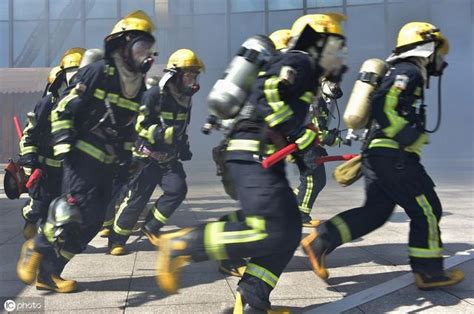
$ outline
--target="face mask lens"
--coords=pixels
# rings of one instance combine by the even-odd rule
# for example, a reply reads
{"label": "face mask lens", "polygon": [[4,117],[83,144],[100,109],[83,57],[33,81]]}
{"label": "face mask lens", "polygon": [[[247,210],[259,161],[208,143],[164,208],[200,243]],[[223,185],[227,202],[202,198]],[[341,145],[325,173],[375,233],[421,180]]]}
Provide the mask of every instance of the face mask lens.
{"label": "face mask lens", "polygon": [[152,51],[153,42],[146,40],[136,40],[132,45],[131,51],[133,60],[139,61],[140,62],[154,54],[153,49]]}

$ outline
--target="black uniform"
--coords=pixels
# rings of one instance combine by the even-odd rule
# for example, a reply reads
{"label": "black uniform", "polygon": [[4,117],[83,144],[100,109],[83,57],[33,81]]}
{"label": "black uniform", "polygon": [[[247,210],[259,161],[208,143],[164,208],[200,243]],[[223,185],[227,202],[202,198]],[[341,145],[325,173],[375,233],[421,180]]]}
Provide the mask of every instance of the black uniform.
{"label": "black uniform", "polygon": [[142,94],[145,88],[143,83],[136,95],[132,98],[126,98],[122,91],[119,73],[112,59],[104,59],[93,63],[79,70],[76,76],[79,85],[70,86],[64,93],[56,108],[52,113],[52,131],[54,139],[54,154],[64,159],[64,170],[62,194],[68,196],[68,202],[79,207],[82,216],[81,237],[70,243],[66,241],[57,255],[52,244],[54,229],[52,225],[45,223],[42,234],[35,238],[35,248],[44,255],[41,265],[48,273],[60,274],[64,266],[74,255],[83,251],[100,229],[104,220],[106,207],[110,199],[113,179],[123,171],[127,170],[131,157],[131,150],[135,133],[134,124]]}
{"label": "black uniform", "polygon": [[25,220],[31,223],[46,219],[49,205],[53,199],[60,195],[61,190],[62,170],[62,166],[61,161],[54,157],[53,151],[51,131],[51,112],[57,103],[58,97],[51,93],[43,97],[36,105],[34,109],[34,116],[29,117],[29,122],[24,130],[24,134],[20,142],[20,153],[21,157],[20,162],[23,166],[29,172],[39,168],[42,173],[41,179],[29,189],[29,198],[22,210],[22,215]]}
{"label": "black uniform", "polygon": [[318,231],[329,251],[344,243],[365,235],[381,226],[388,220],[396,205],[402,206],[411,220],[408,251],[413,272],[435,273],[443,270],[442,245],[440,235],[439,223],[442,213],[442,208],[434,188],[434,184],[420,162],[421,148],[428,140],[424,130],[424,117],[417,109],[416,103],[423,99],[423,90],[424,80],[418,66],[408,61],[401,61],[394,64],[383,80],[380,87],[373,94],[371,111],[374,128],[373,135],[363,156],[363,173],[365,177],[366,199],[364,206],[346,211],[334,217],[320,227]]}
{"label": "black uniform", "polygon": [[127,191],[123,200],[118,207],[113,226],[113,232],[109,239],[109,246],[124,245],[127,240],[157,185],[161,187],[163,193],[151,209],[146,218],[144,229],[153,234],[158,234],[161,227],[165,225],[168,219],[184,200],[187,193],[186,175],[179,159],[188,161],[191,157],[186,131],[190,120],[191,106],[189,96],[186,106],[179,104],[170,91],[167,84],[162,94],[159,86],[154,86],[145,92],[142,103],[142,110],[137,120],[136,129],[141,140],[138,151],[149,155],[146,163],[143,167],[127,186]]}
{"label": "black uniform", "polygon": [[[243,277],[239,283],[239,289],[249,304],[257,308],[270,309],[269,294],[276,284],[282,272],[292,257],[301,237],[301,221],[297,202],[286,178],[285,163],[281,162],[266,170],[262,168],[260,161],[275,150],[267,131],[272,127],[273,133],[298,143],[301,148],[311,149],[316,134],[305,129],[304,122],[319,79],[311,58],[304,52],[288,52],[272,59],[256,81],[248,101],[255,110],[246,119],[238,121],[230,135],[226,156],[226,162],[235,185],[238,199],[241,204],[244,216],[242,220],[212,222],[198,227],[183,237],[183,241],[189,242],[182,254],[191,256],[194,261],[213,259],[219,260],[251,257]],[[294,80],[285,81],[280,78],[280,72],[284,66],[293,68]]]}

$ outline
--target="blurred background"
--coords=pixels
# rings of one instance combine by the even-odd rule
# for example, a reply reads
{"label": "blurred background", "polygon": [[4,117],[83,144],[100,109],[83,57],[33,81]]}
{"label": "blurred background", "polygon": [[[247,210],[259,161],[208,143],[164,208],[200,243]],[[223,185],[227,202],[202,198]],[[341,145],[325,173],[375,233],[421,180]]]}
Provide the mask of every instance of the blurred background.
{"label": "blurred background", "polygon": [[[25,114],[32,109],[41,96],[50,67],[55,66],[63,52],[71,47],[100,48],[105,37],[119,18],[136,9],[143,10],[153,17],[157,26],[156,36],[157,40],[156,48],[159,52],[156,64],[164,64],[171,53],[180,48],[191,48],[205,61],[206,71],[200,78],[201,90],[194,98],[192,119],[189,131],[194,158],[187,168],[210,164],[211,148],[218,142],[221,136],[217,131],[207,137],[199,131],[207,116],[206,97],[211,87],[220,76],[240,45],[246,38],[255,34],[269,34],[277,29],[290,28],[293,21],[303,14],[321,12],[342,12],[349,18],[344,24],[349,51],[347,60],[350,70],[345,76],[342,86],[345,96],[338,102],[342,114],[361,63],[368,58],[387,58],[394,46],[397,33],[401,26],[410,21],[426,21],[437,25],[450,41],[450,52],[447,59],[449,65],[443,78],[443,112],[441,129],[431,137],[431,144],[425,149],[424,158],[429,161],[443,160],[472,164],[474,153],[472,128],[474,121],[473,93],[474,29],[474,1],[470,0],[0,0],[0,164],[18,152],[18,144],[11,121],[14,114],[19,115],[22,121],[26,120]],[[428,128],[434,128],[437,112],[437,79],[432,79],[431,87],[426,96],[428,108]],[[358,143],[351,147],[331,148],[329,153],[358,152]],[[158,73],[161,66],[155,66],[151,73]],[[333,120],[331,127],[335,127],[337,121]]]}

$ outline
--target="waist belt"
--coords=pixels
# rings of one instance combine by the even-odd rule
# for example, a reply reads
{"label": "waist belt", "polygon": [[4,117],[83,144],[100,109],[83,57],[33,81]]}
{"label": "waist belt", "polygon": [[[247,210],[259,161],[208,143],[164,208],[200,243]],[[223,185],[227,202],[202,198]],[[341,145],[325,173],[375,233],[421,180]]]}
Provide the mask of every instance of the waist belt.
{"label": "waist belt", "polygon": [[43,163],[51,167],[59,168],[62,167],[62,162],[59,160],[49,158],[39,155],[38,158],[39,162]]}
{"label": "waist belt", "polygon": [[110,155],[106,153],[100,149],[91,144],[81,140],[78,140],[75,146],[77,149],[85,153],[101,162],[106,164],[110,164],[114,162],[115,160],[115,156]]}
{"label": "waist belt", "polygon": [[[261,148],[260,141],[256,140],[236,139],[231,139],[228,143],[226,151],[246,151],[256,153],[260,153]],[[263,154],[268,155],[269,155],[273,154],[276,150],[275,146],[270,144],[266,144],[268,145],[265,145]]]}

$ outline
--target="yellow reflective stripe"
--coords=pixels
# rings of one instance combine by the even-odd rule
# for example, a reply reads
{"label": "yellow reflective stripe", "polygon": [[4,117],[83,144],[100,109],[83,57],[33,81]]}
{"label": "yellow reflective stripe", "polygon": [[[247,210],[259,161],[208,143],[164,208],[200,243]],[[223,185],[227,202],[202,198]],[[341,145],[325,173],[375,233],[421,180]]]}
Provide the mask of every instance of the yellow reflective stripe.
{"label": "yellow reflective stripe", "polygon": [[311,211],[311,209],[306,207],[300,206],[299,205],[299,209],[301,212],[309,214]]}
{"label": "yellow reflective stripe", "polygon": [[54,133],[64,129],[70,129],[73,127],[73,123],[72,120],[60,120],[56,121],[53,121],[51,124],[51,132]]}
{"label": "yellow reflective stripe", "polygon": [[206,225],[204,231],[204,244],[206,252],[210,259],[219,260],[228,259],[227,253],[225,249],[225,245],[219,241],[220,235],[224,230],[225,222],[214,222]]}
{"label": "yellow reflective stripe", "polygon": [[246,273],[260,279],[265,282],[273,288],[275,287],[279,279],[278,276],[277,276],[270,271],[260,266],[253,263],[248,263],[247,266],[245,273]]}
{"label": "yellow reflective stripe", "polygon": [[30,176],[32,174],[33,170],[32,168],[25,166],[24,165],[23,169],[25,173],[25,175]]}
{"label": "yellow reflective stripe", "polygon": [[41,162],[51,167],[61,168],[60,167],[62,166],[62,162],[59,160],[48,158],[43,157],[45,156],[39,156],[38,159]]}
{"label": "yellow reflective stripe", "polygon": [[55,157],[56,156],[57,156],[64,153],[68,153],[71,149],[71,145],[66,143],[67,144],[60,144],[54,145],[53,149]]}
{"label": "yellow reflective stripe", "polygon": [[113,225],[114,221],[114,219],[109,219],[111,220],[104,221],[103,225],[101,226],[105,227],[109,227]]}
{"label": "yellow reflective stripe", "polygon": [[33,210],[32,207],[33,200],[30,196],[29,201],[27,205],[23,207],[22,212],[23,218],[25,218],[26,220],[26,218],[31,211]]}
{"label": "yellow reflective stripe", "polygon": [[[307,184],[305,194],[303,199],[303,203],[301,205],[302,207],[310,209],[309,208],[309,202],[311,195],[313,191],[313,179],[312,175],[308,175],[306,179],[307,179]],[[307,213],[308,213],[311,211],[309,210]]]}
{"label": "yellow reflective stripe", "polygon": [[258,76],[262,76],[266,74],[266,72],[264,71],[260,71],[259,73],[258,71]]}
{"label": "yellow reflective stripe", "polygon": [[228,221],[231,222],[238,222],[239,220],[237,214],[237,212],[233,212],[229,214],[228,217]]}
{"label": "yellow reflective stripe", "polygon": [[245,223],[253,229],[256,230],[262,231],[266,230],[266,222],[264,218],[260,216],[246,216],[245,219]]}
{"label": "yellow reflective stripe", "polygon": [[[260,150],[260,141],[256,140],[235,139],[231,139],[233,140],[230,140],[226,149],[228,151],[244,151],[259,152]],[[266,145],[265,150],[265,154],[271,154],[276,151],[276,149],[274,145]]]}
{"label": "yellow reflective stripe", "polygon": [[109,76],[113,76],[115,73],[115,68],[113,66],[107,65],[104,69],[104,73],[108,75]]}
{"label": "yellow reflective stripe", "polygon": [[299,150],[302,150],[309,146],[315,139],[317,134],[313,131],[309,129],[306,129],[304,134],[294,142],[297,144]]}
{"label": "yellow reflective stripe", "polygon": [[167,127],[165,130],[164,139],[165,143],[170,144],[174,143],[173,142],[174,127]]}
{"label": "yellow reflective stripe", "polygon": [[125,208],[127,208],[129,200],[130,200],[132,191],[130,189],[126,196],[123,200],[119,207],[115,216],[113,227],[114,232],[120,235],[127,236],[131,234],[133,230],[129,229],[125,229],[121,228],[118,224],[118,221],[121,215]]}
{"label": "yellow reflective stripe", "polygon": [[151,211],[155,219],[156,219],[164,224],[167,222],[168,218],[166,217],[162,214],[159,211],[154,205],[151,209]]}
{"label": "yellow reflective stripe", "polygon": [[187,118],[188,114],[186,113],[179,113],[177,116],[176,120],[180,121],[188,119]]}
{"label": "yellow reflective stripe", "polygon": [[133,147],[134,143],[132,142],[124,142],[123,145],[123,149],[129,151],[131,151],[134,146]]}
{"label": "yellow reflective stripe", "polygon": [[114,93],[108,93],[107,95],[107,99],[108,99],[110,103],[117,104],[117,103],[119,99],[119,95]]}
{"label": "yellow reflective stripe", "polygon": [[266,123],[270,126],[268,127],[273,127],[285,121],[291,116],[293,115],[293,112],[289,106],[285,105],[278,110],[271,114],[266,116],[265,119]]}
{"label": "yellow reflective stripe", "polygon": [[53,224],[47,222],[43,225],[42,232],[48,241],[48,242],[52,244],[54,241],[54,228]]}
{"label": "yellow reflective stripe", "polygon": [[38,150],[39,149],[35,146],[22,146],[20,150],[21,151],[21,155],[24,155],[30,153],[36,153]]}
{"label": "yellow reflective stripe", "polygon": [[413,144],[405,148],[405,151],[410,152],[416,153],[417,155],[421,156],[421,151],[424,144],[428,142],[428,135],[424,133],[423,132]]}
{"label": "yellow reflective stripe", "polygon": [[395,140],[389,139],[379,138],[381,139],[374,139],[370,142],[369,147],[370,148],[378,147],[391,148],[397,149],[399,148],[399,144]]}
{"label": "yellow reflective stripe", "polygon": [[112,163],[115,159],[114,156],[109,155],[104,152],[98,148],[91,144],[81,140],[78,140],[75,146],[78,149],[85,153],[101,162],[108,164]]}
{"label": "yellow reflective stripe", "polygon": [[386,136],[393,138],[408,122],[408,121],[398,115],[395,109],[398,104],[398,98],[401,91],[397,87],[392,86],[386,96],[385,101],[384,107],[384,111],[389,121],[390,125],[382,130]]}
{"label": "yellow reflective stripe", "polygon": [[252,230],[230,231],[224,232],[219,235],[221,237],[217,240],[223,244],[228,244],[243,243],[254,242],[259,241],[264,239],[269,235],[262,230],[260,230],[250,229]]}
{"label": "yellow reflective stripe", "polygon": [[280,81],[278,77],[274,76],[269,78],[264,82],[264,94],[267,101],[274,111],[277,111],[281,106],[281,100],[279,95],[278,86],[278,85]]}
{"label": "yellow reflective stripe", "polygon": [[423,210],[423,212],[427,220],[428,228],[428,238],[427,240],[429,249],[438,250],[439,248],[440,239],[438,229],[438,222],[436,216],[434,215],[432,207],[424,194],[422,194],[418,196],[417,195],[416,200],[419,205]]}
{"label": "yellow reflective stripe", "polygon": [[57,108],[52,111],[51,114],[51,120],[52,122],[57,121],[59,120],[58,113],[64,111],[68,103],[74,99],[78,97],[78,96],[75,91],[75,89],[72,89],[70,93],[65,97],[59,101]]}
{"label": "yellow reflective stripe", "polygon": [[141,124],[144,120],[145,119],[145,115],[141,113],[140,113],[137,118],[136,122],[135,127],[136,132],[139,133],[144,129],[142,125]]}
{"label": "yellow reflective stripe", "polygon": [[105,99],[105,96],[106,94],[104,90],[98,88],[96,89],[95,89],[94,93],[94,97],[96,97],[96,98],[101,100]]}
{"label": "yellow reflective stripe", "polygon": [[66,251],[62,249],[60,249],[59,252],[61,256],[68,260],[71,260],[75,255],[75,254],[68,251]]}
{"label": "yellow reflective stripe", "polygon": [[409,256],[413,257],[424,258],[438,258],[443,256],[443,248],[435,249],[418,248],[414,247],[408,247],[408,250]]}
{"label": "yellow reflective stripe", "polygon": [[314,94],[312,92],[308,91],[306,92],[304,92],[306,93],[302,95],[299,99],[307,103],[308,104],[312,104],[312,103],[314,99]]}
{"label": "yellow reflective stripe", "polygon": [[328,220],[338,229],[341,239],[342,243],[346,243],[352,240],[351,233],[349,228],[345,221],[339,216],[335,215],[332,219]]}
{"label": "yellow reflective stripe", "polygon": [[139,104],[137,103],[124,98],[122,98],[120,97],[116,105],[121,108],[127,109],[134,112],[138,112],[139,110]]}
{"label": "yellow reflective stripe", "polygon": [[173,120],[173,113],[171,112],[161,112],[160,115],[163,119],[169,120]]}

